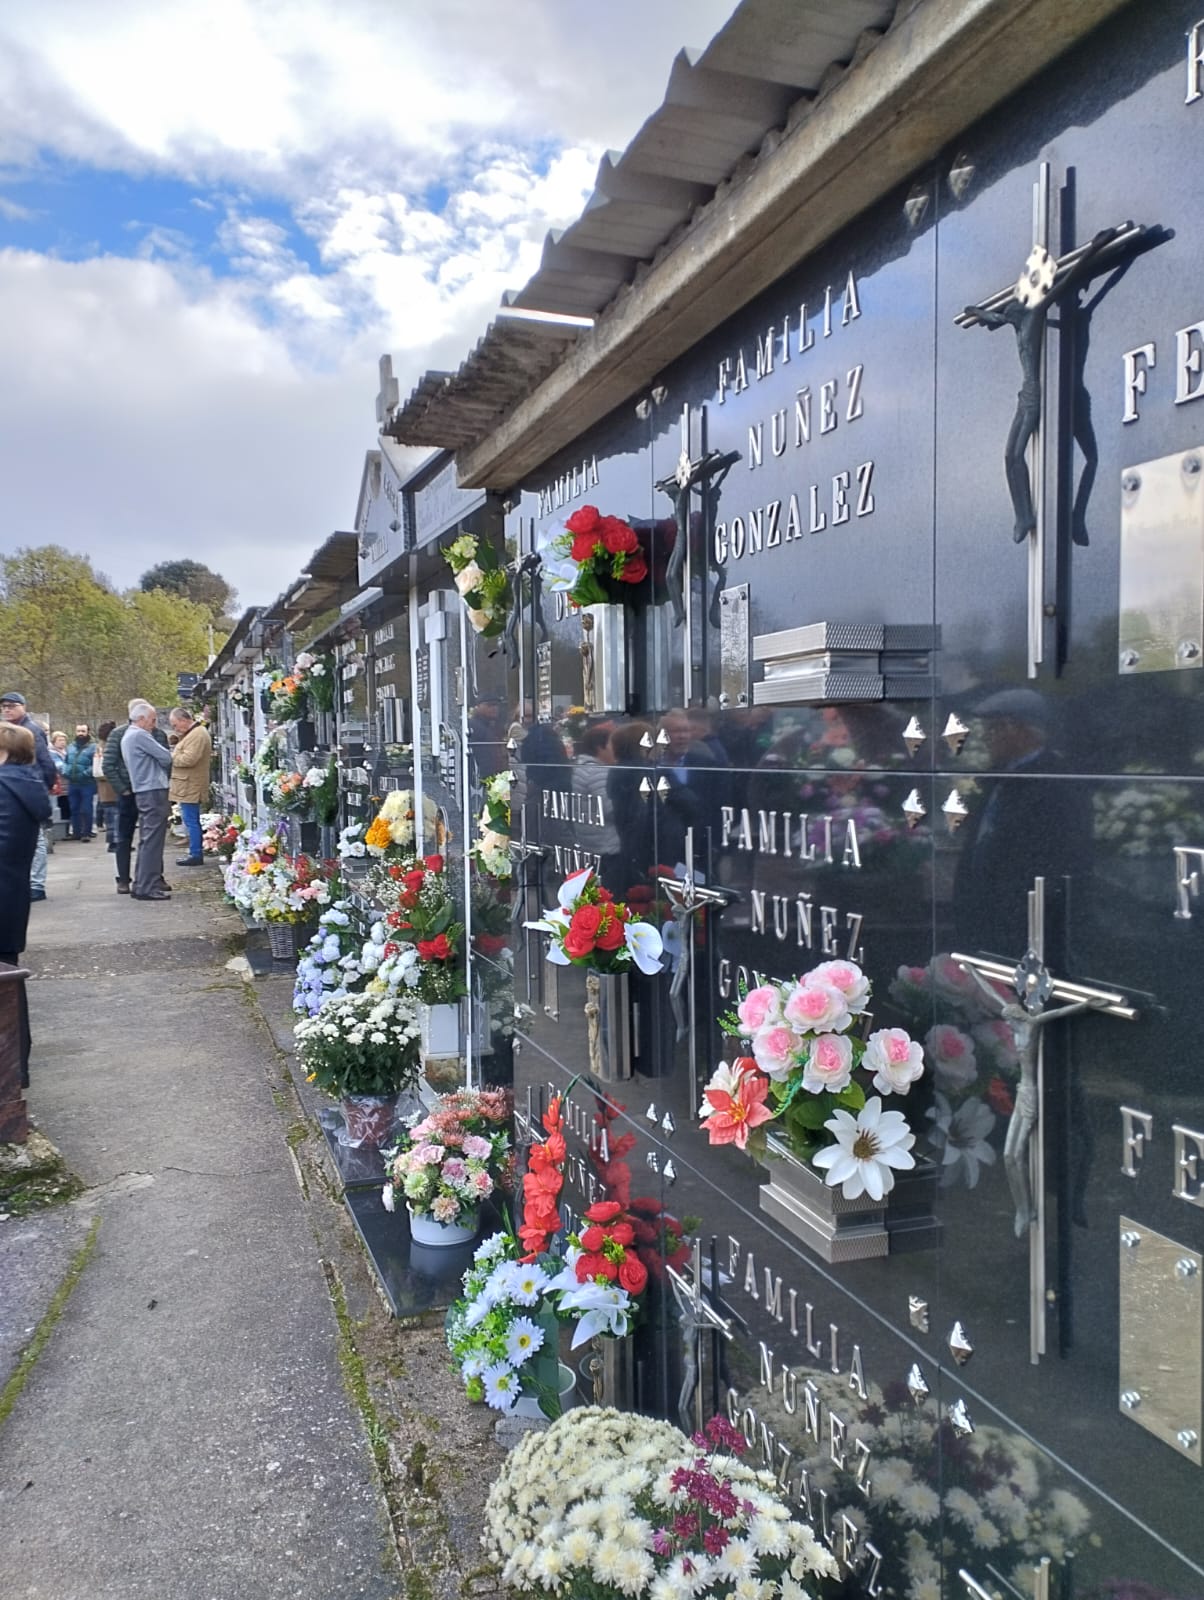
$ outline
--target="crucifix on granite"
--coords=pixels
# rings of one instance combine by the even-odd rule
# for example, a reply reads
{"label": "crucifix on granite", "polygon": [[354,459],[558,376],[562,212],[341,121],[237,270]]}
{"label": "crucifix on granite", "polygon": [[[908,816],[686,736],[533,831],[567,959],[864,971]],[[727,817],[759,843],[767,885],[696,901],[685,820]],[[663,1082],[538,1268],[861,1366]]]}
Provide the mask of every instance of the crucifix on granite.
{"label": "crucifix on granite", "polygon": [[[694,1009],[694,957],[693,922],[695,913],[709,906],[721,909],[728,904],[729,896],[725,891],[704,886],[694,868],[694,827],[686,827],[680,878],[669,876],[658,876],[658,883],[674,908],[674,921],[680,932],[680,948],[670,988],[670,998],[676,1025],[677,1042],[689,1037],[692,1093],[697,1097],[698,1091],[694,1032],[690,1022]],[[689,990],[689,1005],[686,1000],[687,986]]]}
{"label": "crucifix on granite", "polygon": [[[1106,270],[1123,269],[1138,251],[1162,240],[1162,230],[1124,222],[1101,230],[1090,240],[1058,257],[1050,254],[1050,168],[1043,162],[1033,191],[1033,246],[1017,281],[976,305],[968,306],[954,319],[960,328],[1014,329],[1022,383],[1004,451],[1005,472],[1014,515],[1013,538],[1028,547],[1028,677],[1035,677],[1043,658],[1044,606],[1044,431],[1046,415],[1046,353],[1049,312],[1062,304],[1068,320],[1077,316],[1079,290]],[[1080,361],[1069,398],[1073,434],[1085,460],[1071,518],[1072,540],[1081,546],[1088,543],[1085,514],[1099,456]]]}
{"label": "crucifix on granite", "polygon": [[[1052,976],[1044,961],[1045,879],[1037,876],[1028,895],[1028,948],[1018,964],[953,951],[952,958],[975,982],[1013,1034],[1020,1070],[1020,1079],[1005,1139],[1004,1167],[1015,1207],[1014,1227],[1017,1238],[1027,1237],[1029,1246],[1030,1328],[1030,1359],[1035,1365],[1045,1353],[1046,1263],[1045,1171],[1043,1129],[1044,1085],[1043,1031],[1046,1024],[1087,1010],[1132,1021],[1140,1014],[1121,993]],[[999,986],[1014,990],[1015,1000],[1006,999]],[[1049,1010],[1050,1001],[1063,1002]]]}
{"label": "crucifix on granite", "polygon": [[710,1265],[710,1296],[705,1286],[700,1239],[695,1239],[692,1252],[692,1269],[690,1279],[666,1261],[665,1267],[679,1311],[684,1349],[683,1375],[678,1404],[679,1419],[683,1427],[693,1431],[701,1431],[706,1420],[704,1378],[708,1344],[713,1364],[718,1354],[714,1344],[719,1336],[729,1341],[733,1338],[733,1317],[723,1315],[712,1300],[727,1310],[720,1298],[716,1253],[712,1242]]}
{"label": "crucifix on granite", "polygon": [[691,702],[692,653],[691,584],[689,544],[692,497],[697,491],[705,509],[732,467],[741,458],[738,451],[722,452],[706,449],[698,459],[690,459],[690,407],[686,402],[681,414],[681,451],[673,474],[655,483],[656,490],[667,494],[673,502],[676,532],[666,569],[665,580],[673,610],[675,626],[685,626],[685,647],[683,651],[685,682],[684,705]]}

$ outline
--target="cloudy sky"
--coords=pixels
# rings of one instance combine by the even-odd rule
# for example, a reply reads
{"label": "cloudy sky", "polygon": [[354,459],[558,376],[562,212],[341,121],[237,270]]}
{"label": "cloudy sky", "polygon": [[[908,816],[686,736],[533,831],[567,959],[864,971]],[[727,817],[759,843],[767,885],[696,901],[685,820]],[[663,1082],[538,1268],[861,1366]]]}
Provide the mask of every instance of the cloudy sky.
{"label": "cloudy sky", "polygon": [[425,368],[456,366],[486,325],[504,289],[521,286],[536,267],[544,232],[578,215],[603,149],[623,146],[661,98],[675,49],[706,44],[736,0],[266,0],[4,0],[0,16],[0,551],[55,541],[86,554],[120,586],[158,560],[191,555],[223,573],[248,605],[272,600],[332,530],[351,526],[364,451],[374,445],[378,355],[391,350],[403,397]]}

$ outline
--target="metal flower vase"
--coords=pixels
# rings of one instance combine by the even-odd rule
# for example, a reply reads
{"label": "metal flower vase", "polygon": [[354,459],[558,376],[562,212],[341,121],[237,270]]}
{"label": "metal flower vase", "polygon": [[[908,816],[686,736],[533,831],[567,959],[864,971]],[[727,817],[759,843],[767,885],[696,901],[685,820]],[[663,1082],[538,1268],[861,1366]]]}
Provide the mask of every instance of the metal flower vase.
{"label": "metal flower vase", "polygon": [[459,1087],[463,1080],[463,1060],[464,1052],[462,1010],[460,1002],[433,1005],[423,1004],[419,1006],[420,1049],[426,1082],[442,1092]]}
{"label": "metal flower vase", "polygon": [[583,696],[587,709],[596,714],[627,711],[628,688],[626,607],[618,603],[600,603],[582,607],[582,626]]}
{"label": "metal flower vase", "polygon": [[620,1082],[631,1078],[633,1073],[632,1022],[629,975],[625,972],[601,973],[590,969],[586,975],[586,999],[585,1008],[589,1070],[592,1077],[601,1082]]}
{"label": "metal flower vase", "polygon": [[934,1214],[938,1174],[934,1163],[921,1161],[913,1171],[896,1173],[894,1189],[879,1203],[864,1195],[852,1201],[845,1198],[840,1188],[828,1187],[821,1173],[795,1156],[783,1141],[769,1134],[768,1182],[759,1190],[759,1207],[829,1264],[879,1258],[892,1254],[934,1247],[940,1237],[940,1225]]}
{"label": "metal flower vase", "polygon": [[590,1340],[589,1352],[582,1366],[582,1376],[592,1387],[592,1403],[628,1411],[635,1410],[635,1369],[633,1340],[630,1335],[618,1338],[607,1335],[598,1335]]}

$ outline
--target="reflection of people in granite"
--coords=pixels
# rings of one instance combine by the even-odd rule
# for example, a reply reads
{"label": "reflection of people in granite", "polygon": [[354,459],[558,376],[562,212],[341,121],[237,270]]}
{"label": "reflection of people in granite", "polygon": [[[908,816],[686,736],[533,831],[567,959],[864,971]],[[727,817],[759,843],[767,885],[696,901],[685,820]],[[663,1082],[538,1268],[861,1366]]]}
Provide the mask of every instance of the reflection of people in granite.
{"label": "reflection of people in granite", "polygon": [[991,695],[973,710],[980,722],[993,776],[980,780],[982,794],[959,831],[960,847],[953,885],[952,914],[957,946],[974,951],[989,951],[1015,961],[1027,945],[1027,896],[1037,875],[1045,878],[1047,915],[1052,918],[1063,909],[1064,877],[1074,880],[1076,916],[1081,916],[1089,885],[1092,844],[1092,815],[1089,785],[1066,777],[1065,764],[1051,744],[1049,706],[1036,690],[1016,687]]}
{"label": "reflection of people in granite", "polygon": [[604,884],[622,899],[629,885],[646,881],[649,869],[656,862],[653,806],[650,791],[641,793],[640,784],[651,779],[650,754],[645,740],[651,743],[651,727],[647,722],[634,721],[614,728],[610,740],[612,763],[607,779],[608,810],[618,837],[619,848],[610,865],[612,881]]}
{"label": "reflection of people in granite", "polygon": [[726,753],[714,732],[709,714],[701,709],[673,709],[661,719],[661,729],[669,741],[659,749],[658,774],[669,784],[666,793],[657,793],[657,848],[659,860],[672,865],[684,860],[686,828],[694,827],[696,851],[704,848],[703,829],[719,827],[721,806],[726,802],[730,787]]}
{"label": "reflection of people in granite", "polygon": [[620,852],[620,842],[609,802],[608,785],[614,759],[611,749],[612,724],[605,722],[585,726],[577,736],[572,780],[574,791],[589,800],[588,817],[600,815],[606,819],[602,826],[594,823],[579,826],[578,839],[581,847],[597,853],[601,858],[599,875],[604,886],[611,887],[613,860]]}

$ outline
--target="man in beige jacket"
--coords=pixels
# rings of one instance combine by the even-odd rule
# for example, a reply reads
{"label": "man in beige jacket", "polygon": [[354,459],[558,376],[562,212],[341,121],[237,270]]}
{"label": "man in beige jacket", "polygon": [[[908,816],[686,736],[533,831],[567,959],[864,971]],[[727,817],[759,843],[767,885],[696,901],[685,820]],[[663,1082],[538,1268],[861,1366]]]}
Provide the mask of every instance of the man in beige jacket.
{"label": "man in beige jacket", "polygon": [[194,720],[190,712],[183,708],[172,709],[169,715],[170,726],[178,738],[172,753],[172,766],[169,797],[172,802],[178,803],[189,841],[189,854],[175,862],[180,866],[203,866],[203,848],[200,812],[210,793],[212,744],[208,730],[203,723]]}

